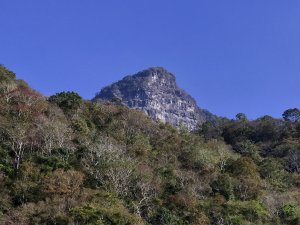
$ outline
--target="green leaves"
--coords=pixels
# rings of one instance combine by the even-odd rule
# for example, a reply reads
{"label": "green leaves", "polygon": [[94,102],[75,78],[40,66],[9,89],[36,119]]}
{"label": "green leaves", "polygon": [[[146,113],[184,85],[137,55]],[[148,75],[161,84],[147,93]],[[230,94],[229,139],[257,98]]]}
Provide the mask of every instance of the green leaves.
{"label": "green leaves", "polygon": [[7,69],[7,68],[0,64],[0,84],[4,82],[14,81],[16,78],[16,77],[15,73]]}
{"label": "green leaves", "polygon": [[74,92],[61,92],[49,97],[48,101],[56,104],[67,114],[73,113],[80,107],[83,102],[82,98],[76,93]]}
{"label": "green leaves", "polygon": [[294,122],[299,122],[300,120],[300,110],[297,108],[291,108],[293,109],[289,109],[285,111],[284,110],[283,116],[282,114],[284,120]]}

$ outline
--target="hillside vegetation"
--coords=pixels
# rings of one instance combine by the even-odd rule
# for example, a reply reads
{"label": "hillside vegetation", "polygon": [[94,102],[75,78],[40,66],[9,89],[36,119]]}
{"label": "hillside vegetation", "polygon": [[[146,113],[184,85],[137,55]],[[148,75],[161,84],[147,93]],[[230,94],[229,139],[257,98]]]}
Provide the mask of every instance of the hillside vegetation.
{"label": "hillside vegetation", "polygon": [[300,110],[290,109],[284,112],[282,120],[266,116],[250,121],[241,112],[234,121],[223,118],[205,123],[194,132],[187,131],[184,127],[176,129],[169,125],[153,121],[142,113],[115,103],[95,103],[83,100],[79,95],[73,92],[62,92],[47,98],[33,90],[23,80],[17,80],[14,73],[1,66],[0,75],[0,224],[9,225],[36,225],[40,224],[51,225],[83,224],[96,225],[162,224],[169,225],[208,224],[221,225],[280,224],[295,225],[300,224]]}

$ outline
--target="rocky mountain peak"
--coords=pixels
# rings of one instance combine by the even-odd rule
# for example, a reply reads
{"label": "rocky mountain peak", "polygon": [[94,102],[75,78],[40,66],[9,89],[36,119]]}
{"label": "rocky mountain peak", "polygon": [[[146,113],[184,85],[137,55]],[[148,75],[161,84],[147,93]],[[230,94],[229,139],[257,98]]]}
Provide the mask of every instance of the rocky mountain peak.
{"label": "rocky mountain peak", "polygon": [[195,100],[177,85],[175,76],[162,67],[154,67],[141,71],[134,75],[130,75],[115,83],[102,89],[93,100],[96,101],[110,101],[115,98],[120,99],[123,104],[131,108],[141,110],[154,119],[169,123],[175,126],[183,125],[191,130],[208,119],[212,118],[212,114],[205,110],[200,109],[197,105]]}
{"label": "rocky mountain peak", "polygon": [[150,68],[137,73],[137,74],[133,76],[138,77],[146,77],[151,80],[168,80],[174,82],[176,82],[176,78],[173,74],[169,72],[165,69],[162,67],[152,67]]}
{"label": "rocky mountain peak", "polygon": [[164,86],[170,88],[174,88],[176,85],[176,77],[165,69],[161,67],[152,67],[148,69],[141,71],[134,75],[130,75],[123,78],[124,81],[133,82],[138,85],[145,86],[149,86],[149,88],[157,86],[161,86],[162,87]]}

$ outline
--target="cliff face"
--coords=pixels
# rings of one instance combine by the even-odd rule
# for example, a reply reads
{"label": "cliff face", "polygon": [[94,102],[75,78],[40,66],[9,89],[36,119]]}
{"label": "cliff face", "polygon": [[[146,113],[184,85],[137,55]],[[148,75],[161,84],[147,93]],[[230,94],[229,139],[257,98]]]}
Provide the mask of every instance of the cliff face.
{"label": "cliff face", "polygon": [[99,92],[93,100],[96,101],[110,101],[114,99],[118,99],[125,105],[131,108],[141,110],[154,119],[169,123],[175,126],[184,125],[190,130],[195,128],[200,123],[213,118],[212,114],[205,110],[200,109],[197,105],[195,100],[177,85],[175,76],[164,69],[160,67],[155,67],[140,72],[134,75],[124,77],[123,79],[104,88]]}

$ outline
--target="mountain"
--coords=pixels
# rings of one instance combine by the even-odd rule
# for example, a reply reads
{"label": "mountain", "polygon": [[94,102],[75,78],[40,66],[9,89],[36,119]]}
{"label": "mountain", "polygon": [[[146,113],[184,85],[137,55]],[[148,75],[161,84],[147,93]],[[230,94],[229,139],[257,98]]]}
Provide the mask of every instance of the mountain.
{"label": "mountain", "polygon": [[198,125],[208,120],[212,120],[214,117],[211,113],[206,110],[199,108],[194,98],[193,98],[178,86],[176,82],[176,77],[165,69],[161,67],[154,67],[137,73],[137,74],[124,77],[123,79],[104,88],[96,95],[93,101],[113,101],[118,100],[128,107],[140,110],[144,112],[153,119],[169,123],[175,126],[183,125],[192,130]]}

